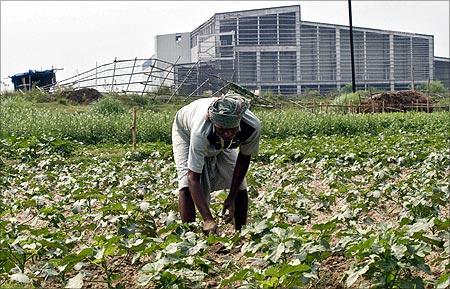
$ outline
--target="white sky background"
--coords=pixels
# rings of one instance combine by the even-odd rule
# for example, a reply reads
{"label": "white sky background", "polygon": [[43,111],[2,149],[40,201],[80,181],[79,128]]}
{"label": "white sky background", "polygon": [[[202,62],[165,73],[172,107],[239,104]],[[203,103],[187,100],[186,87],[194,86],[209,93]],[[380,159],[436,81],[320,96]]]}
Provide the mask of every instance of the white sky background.
{"label": "white sky background", "polygon": [[[1,53],[0,80],[8,84],[11,90],[12,83],[8,77],[32,69],[36,70],[56,68],[65,68],[56,74],[57,81],[69,77],[95,67],[97,61],[99,65],[112,62],[116,56],[118,59],[149,58],[154,54],[154,37],[159,34],[164,34],[191,31],[217,13],[289,5],[301,5],[301,20],[345,25],[349,25],[347,1],[185,1],[138,1],[134,2],[116,1],[109,2],[103,1],[2,1],[1,3]],[[435,56],[449,57],[449,1],[354,1],[352,3],[353,25],[363,27],[434,35]]]}

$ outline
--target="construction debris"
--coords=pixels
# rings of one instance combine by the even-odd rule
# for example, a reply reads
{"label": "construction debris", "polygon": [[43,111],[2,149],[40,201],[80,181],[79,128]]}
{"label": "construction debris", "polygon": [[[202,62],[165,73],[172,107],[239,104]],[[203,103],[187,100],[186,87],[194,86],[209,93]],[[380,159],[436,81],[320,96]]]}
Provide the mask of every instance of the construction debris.
{"label": "construction debris", "polygon": [[412,90],[401,90],[403,91],[384,92],[373,95],[371,97],[363,99],[361,102],[361,111],[366,113],[371,112],[390,112],[419,111],[432,112],[433,104],[433,100],[428,96],[418,91]]}
{"label": "construction debris", "polygon": [[80,104],[88,104],[93,102],[97,100],[102,97],[101,93],[95,89],[91,88],[80,88],[82,89],[73,90],[69,90],[61,92],[61,95],[66,98],[72,101],[76,102]]}

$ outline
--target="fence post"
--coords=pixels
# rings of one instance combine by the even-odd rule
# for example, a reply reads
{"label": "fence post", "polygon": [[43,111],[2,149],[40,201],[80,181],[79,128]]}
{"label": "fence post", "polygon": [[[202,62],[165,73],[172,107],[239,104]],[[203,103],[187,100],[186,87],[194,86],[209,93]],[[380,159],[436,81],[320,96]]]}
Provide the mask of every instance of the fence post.
{"label": "fence post", "polygon": [[131,75],[130,76],[129,81],[127,85],[127,89],[126,87],[125,93],[129,92],[128,91],[128,89],[132,79],[135,67],[136,61],[137,61],[137,57],[135,57],[134,62],[132,69]]}
{"label": "fence post", "polygon": [[98,68],[98,62],[96,61],[95,76],[95,89],[98,90],[98,81],[97,83],[98,79],[98,70],[97,72]]}
{"label": "fence post", "polygon": [[115,76],[116,64],[117,58],[115,58],[114,61],[113,76],[112,74],[111,88],[110,92],[112,92],[114,87],[114,80]]}
{"label": "fence post", "polygon": [[373,99],[371,96],[371,101],[372,113],[374,113],[374,104]]}
{"label": "fence post", "polygon": [[429,100],[427,97],[427,105],[426,103],[427,107],[427,113],[429,113]]}
{"label": "fence post", "polygon": [[79,77],[78,69],[76,69],[77,81],[76,79],[77,83],[77,88],[79,89],[80,88],[80,84]]}
{"label": "fence post", "polygon": [[319,113],[322,113],[322,102],[320,102],[319,105]]}
{"label": "fence post", "polygon": [[383,99],[382,104],[382,111],[384,114],[385,110],[385,102]]}
{"label": "fence post", "polygon": [[144,87],[141,93],[141,95],[142,97],[144,93],[146,88],[147,84],[149,81],[151,77],[151,75],[155,66],[156,66],[156,58],[154,61],[152,66],[151,61],[152,60],[150,57],[149,61],[150,60],[151,69],[149,73],[146,81],[144,85]]}
{"label": "fence post", "polygon": [[133,107],[132,112],[132,124],[131,128],[132,138],[132,145],[134,151],[136,148],[136,139],[137,135],[136,120],[136,115],[137,111],[136,107]]}

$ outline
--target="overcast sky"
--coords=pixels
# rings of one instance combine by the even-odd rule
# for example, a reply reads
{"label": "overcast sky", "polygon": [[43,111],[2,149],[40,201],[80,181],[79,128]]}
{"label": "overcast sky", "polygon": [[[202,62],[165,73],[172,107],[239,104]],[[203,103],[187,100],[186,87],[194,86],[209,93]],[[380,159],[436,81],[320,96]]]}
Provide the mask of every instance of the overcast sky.
{"label": "overcast sky", "polygon": [[[0,80],[10,83],[8,76],[34,69],[65,68],[57,73],[57,81],[94,67],[96,63],[101,64],[112,62],[116,56],[118,59],[147,58],[154,54],[154,37],[159,34],[164,34],[191,31],[216,13],[232,11],[292,5],[301,5],[301,20],[348,25],[348,12],[347,1],[139,1],[135,2],[125,1],[7,1],[1,0],[1,61]],[[353,25],[363,27],[434,35],[435,56],[449,57],[449,1],[357,1],[352,1]]]}

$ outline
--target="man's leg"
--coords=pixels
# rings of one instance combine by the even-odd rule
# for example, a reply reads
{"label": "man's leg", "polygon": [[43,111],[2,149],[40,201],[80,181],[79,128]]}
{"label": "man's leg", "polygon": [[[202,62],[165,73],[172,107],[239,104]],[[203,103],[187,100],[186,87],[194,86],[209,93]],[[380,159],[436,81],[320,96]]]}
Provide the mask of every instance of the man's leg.
{"label": "man's leg", "polygon": [[241,230],[242,226],[246,225],[247,221],[248,203],[248,194],[247,190],[240,190],[237,194],[235,200],[235,214],[234,212],[235,229],[236,231]]}
{"label": "man's leg", "polygon": [[185,187],[179,190],[179,210],[182,221],[186,223],[193,222],[195,221],[195,205],[192,198],[188,187]]}

